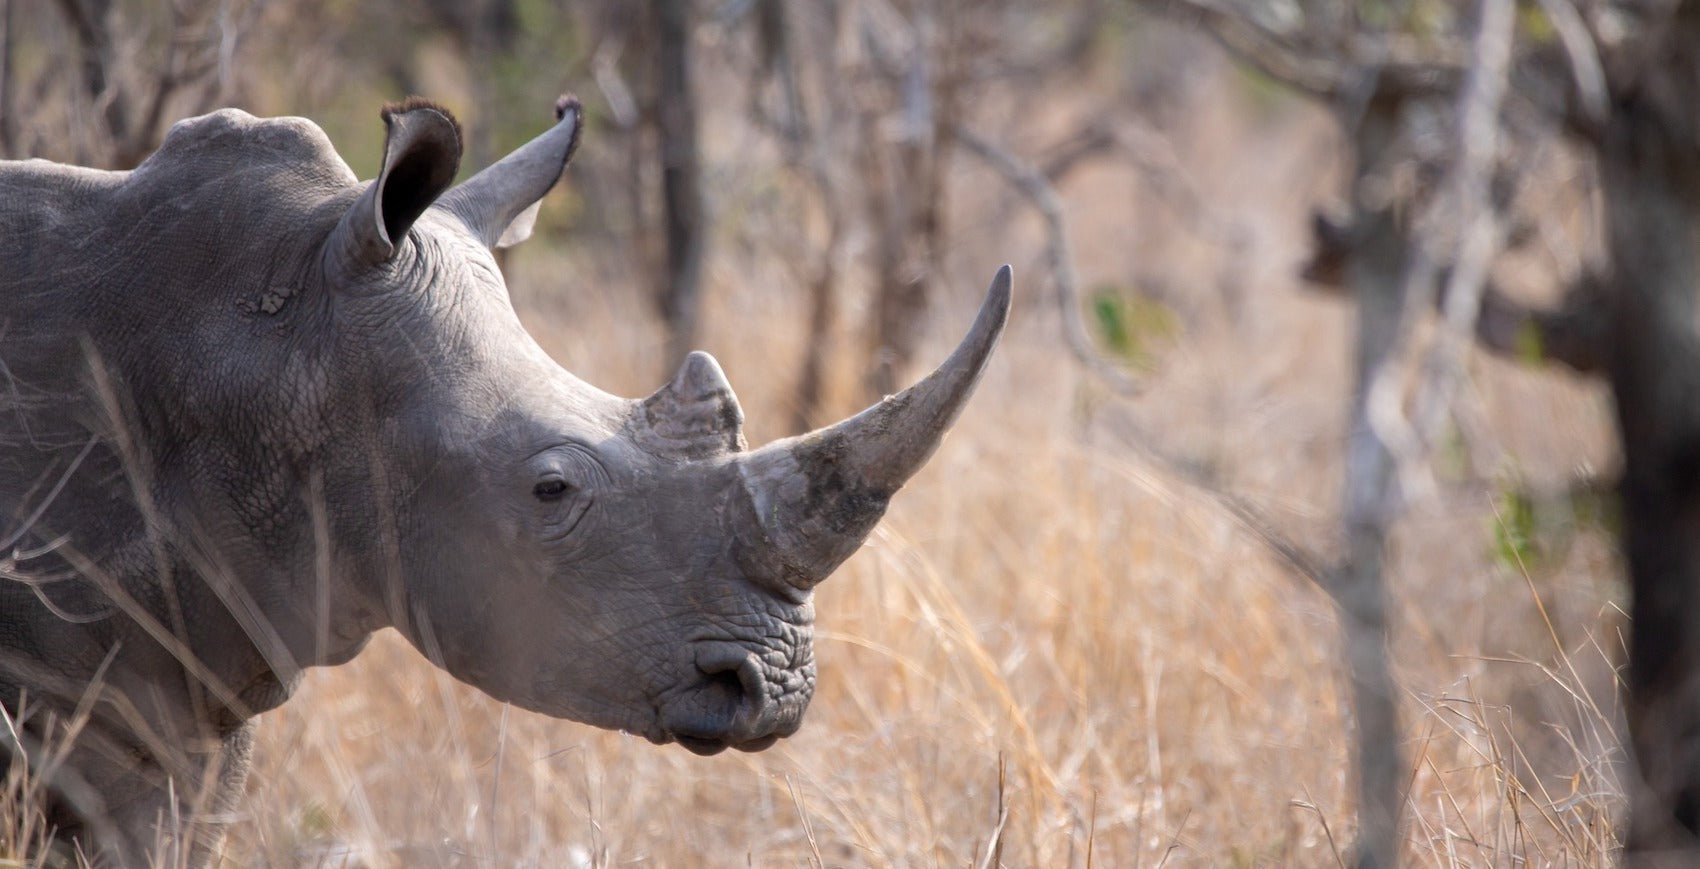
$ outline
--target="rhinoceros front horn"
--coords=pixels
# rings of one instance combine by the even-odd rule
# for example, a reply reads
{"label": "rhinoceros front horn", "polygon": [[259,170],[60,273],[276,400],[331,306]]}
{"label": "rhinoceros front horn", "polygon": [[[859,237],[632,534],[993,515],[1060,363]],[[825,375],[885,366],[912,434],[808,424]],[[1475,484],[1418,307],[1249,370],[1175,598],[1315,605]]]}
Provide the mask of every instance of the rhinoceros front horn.
{"label": "rhinoceros front horn", "polygon": [[856,550],[882,516],[890,498],[933,454],[975,387],[1006,322],[1011,296],[1012,272],[1007,264],[997,272],[970,332],[944,363],[917,384],[836,425],[772,443],[739,458],[740,470],[764,544],[771,547],[785,583],[806,590],[823,579]]}

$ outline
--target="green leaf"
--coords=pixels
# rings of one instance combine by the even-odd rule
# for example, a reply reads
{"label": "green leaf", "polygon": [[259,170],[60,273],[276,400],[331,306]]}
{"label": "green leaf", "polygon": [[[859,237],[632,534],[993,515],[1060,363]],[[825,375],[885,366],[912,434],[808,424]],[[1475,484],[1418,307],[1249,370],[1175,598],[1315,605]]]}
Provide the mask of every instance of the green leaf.
{"label": "green leaf", "polygon": [[1537,325],[1531,321],[1519,327],[1514,338],[1514,348],[1515,358],[1526,364],[1537,365],[1545,362],[1544,343],[1542,333]]}
{"label": "green leaf", "polygon": [[1495,553],[1500,563],[1514,570],[1525,570],[1533,568],[1538,556],[1536,541],[1537,529],[1536,507],[1533,498],[1517,488],[1506,488],[1500,494],[1494,530]]}
{"label": "green leaf", "polygon": [[1517,29],[1522,37],[1529,42],[1540,44],[1550,43],[1556,39],[1556,30],[1548,16],[1538,3],[1519,4],[1517,19]]}
{"label": "green leaf", "polygon": [[1133,367],[1146,368],[1154,364],[1158,352],[1170,343],[1180,330],[1179,318],[1169,306],[1155,299],[1123,290],[1113,285],[1102,285],[1094,289],[1091,298],[1092,321],[1096,328],[1096,339],[1106,351]]}

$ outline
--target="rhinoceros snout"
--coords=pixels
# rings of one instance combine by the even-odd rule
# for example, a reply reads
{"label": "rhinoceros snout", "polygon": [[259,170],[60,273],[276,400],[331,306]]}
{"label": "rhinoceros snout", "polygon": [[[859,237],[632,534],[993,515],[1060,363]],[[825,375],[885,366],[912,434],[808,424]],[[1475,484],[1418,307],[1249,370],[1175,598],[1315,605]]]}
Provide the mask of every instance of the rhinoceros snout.
{"label": "rhinoceros snout", "polygon": [[697,648],[694,662],[698,684],[688,691],[664,715],[663,726],[669,736],[697,755],[713,755],[730,748],[753,752],[762,750],[797,731],[808,695],[779,697],[764,673],[760,658],[748,649],[733,643],[710,643]]}

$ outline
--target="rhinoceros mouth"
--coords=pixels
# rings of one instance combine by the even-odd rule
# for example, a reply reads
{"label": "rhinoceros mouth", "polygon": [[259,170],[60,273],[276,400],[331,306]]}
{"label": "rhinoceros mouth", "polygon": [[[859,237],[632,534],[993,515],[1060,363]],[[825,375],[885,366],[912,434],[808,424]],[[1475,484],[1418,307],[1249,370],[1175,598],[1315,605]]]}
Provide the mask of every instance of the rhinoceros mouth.
{"label": "rhinoceros mouth", "polygon": [[803,705],[795,703],[795,698],[780,699],[768,683],[760,658],[750,648],[734,642],[712,641],[698,644],[691,656],[686,686],[658,706],[656,734],[652,739],[659,743],[676,742],[696,755],[711,756],[732,748],[748,752],[763,751],[797,730]]}
{"label": "rhinoceros mouth", "polygon": [[759,752],[771,747],[782,737],[778,734],[770,734],[763,737],[736,743],[730,743],[723,740],[679,735],[673,738],[682,746],[698,756],[713,756],[721,753],[730,748],[745,752]]}
{"label": "rhinoceros mouth", "polygon": [[718,740],[687,736],[676,736],[676,741],[683,747],[695,754],[701,756],[714,756],[726,750],[730,745]]}

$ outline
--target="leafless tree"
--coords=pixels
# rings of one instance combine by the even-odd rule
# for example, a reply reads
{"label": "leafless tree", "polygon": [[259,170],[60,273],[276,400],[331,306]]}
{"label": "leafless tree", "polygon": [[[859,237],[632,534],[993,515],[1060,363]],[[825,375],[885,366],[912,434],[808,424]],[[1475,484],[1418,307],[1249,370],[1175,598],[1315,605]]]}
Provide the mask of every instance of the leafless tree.
{"label": "leafless tree", "polygon": [[[842,272],[840,265],[852,218],[845,188],[849,186],[843,172],[836,171],[843,149],[832,142],[857,139],[857,134],[846,130],[858,120],[845,109],[851,101],[843,78],[837,74],[837,50],[845,24],[845,5],[838,2],[821,3],[812,16],[803,15],[782,0],[754,0],[749,10],[733,10],[752,15],[758,60],[753,71],[749,118],[778,138],[785,166],[804,182],[825,222],[825,234],[798,272],[807,292],[809,309],[804,354],[797,382],[790,426],[793,431],[808,431],[823,418],[824,390]],[[771,91],[773,100],[763,99]]]}
{"label": "leafless tree", "polygon": [[[233,91],[232,59],[265,6],[266,0],[180,0],[163,6],[114,0],[58,0],[54,3],[4,4],[4,36],[0,43],[0,149],[8,156],[52,156],[119,168],[132,167],[157,146],[170,119],[202,111],[229,100]],[[33,60],[26,64],[19,49],[21,39],[31,39]],[[71,76],[60,59],[75,58]]]}
{"label": "leafless tree", "polygon": [[[785,162],[810,192],[826,229],[801,276],[809,297],[808,338],[796,395],[794,429],[803,430],[817,416],[843,273],[843,251],[852,234],[870,239],[871,286],[860,343],[865,391],[874,396],[892,391],[922,338],[943,252],[950,244],[944,218],[949,202],[948,176],[955,155],[964,152],[991,168],[1041,209],[1051,229],[1052,260],[1071,344],[1089,364],[1123,387],[1127,376],[1093,352],[1076,305],[1066,238],[1048,184],[1003,146],[963,125],[964,106],[989,80],[1030,76],[1035,68],[1052,72],[1078,62],[1094,27],[1101,25],[1099,4],[1089,1],[1051,12],[1069,25],[1061,39],[1036,51],[1010,39],[1009,21],[1024,21],[1021,4],[965,4],[957,0],[923,0],[894,4],[844,1],[802,8],[768,0],[728,4],[721,23],[754,33],[750,118],[777,138]],[[1122,139],[1106,133],[1071,161],[1118,148]]]}
{"label": "leafless tree", "polygon": [[[1700,114],[1691,97],[1700,87],[1690,51],[1700,37],[1700,4],[1676,0],[1628,4],[1545,0],[1534,7],[1553,35],[1539,39],[1517,29],[1512,3],[1423,4],[1450,26],[1417,39],[1395,12],[1373,27],[1351,3],[1298,3],[1285,20],[1259,5],[1190,0],[1179,4],[1242,60],[1333,105],[1353,140],[1355,173],[1347,216],[1318,217],[1312,277],[1340,284],[1358,306],[1359,337],[1346,501],[1347,551],[1337,569],[1334,591],[1343,611],[1360,735],[1360,864],[1392,865],[1405,771],[1395,749],[1392,692],[1384,652],[1386,582],[1381,567],[1387,530],[1403,503],[1420,492],[1431,441],[1449,409],[1464,335],[1493,351],[1531,355],[1609,378],[1625,462],[1619,491],[1633,601],[1626,702],[1635,765],[1628,861],[1671,866],[1700,856],[1700,586],[1700,544],[1692,519],[1700,509],[1700,354],[1695,335],[1696,233],[1700,228]],[[1489,279],[1491,264],[1514,235],[1513,204],[1523,157],[1543,147],[1574,147],[1595,164],[1603,194],[1604,259],[1577,275],[1556,309],[1516,304]],[[1439,310],[1443,327],[1422,353],[1412,327],[1425,310]]]}
{"label": "leafless tree", "polygon": [[115,8],[113,0],[58,0],[60,8],[75,34],[83,85],[88,99],[104,123],[104,132],[111,149],[111,162],[118,167],[132,167],[157,146],[168,103],[178,92],[199,89],[191,98],[198,109],[217,103],[221,53],[225,47],[226,10],[214,2],[180,2],[168,4],[169,22],[159,43],[157,60],[147,71],[125,68],[124,58],[137,50],[123,43],[130,38],[127,10]]}
{"label": "leafless tree", "polygon": [[594,35],[588,70],[607,105],[625,158],[625,203],[636,260],[649,264],[646,271],[656,309],[667,326],[669,358],[676,362],[692,349],[697,331],[709,216],[703,198],[694,48],[700,14],[689,0],[654,0],[640,4],[609,3],[591,7]]}
{"label": "leafless tree", "polygon": [[698,325],[706,226],[691,45],[693,16],[689,0],[655,0],[653,10],[656,32],[656,83],[654,111],[658,142],[665,234],[665,272],[657,293],[663,316],[669,326],[669,362],[682,359],[693,347]]}

